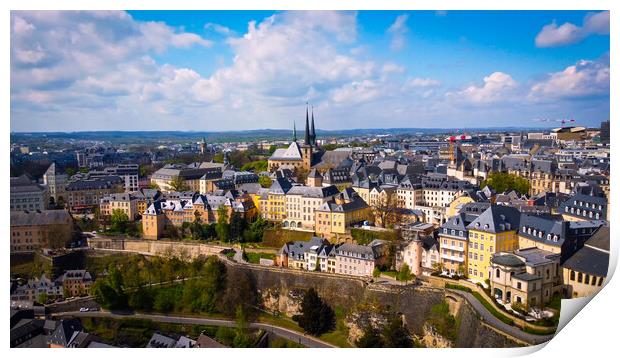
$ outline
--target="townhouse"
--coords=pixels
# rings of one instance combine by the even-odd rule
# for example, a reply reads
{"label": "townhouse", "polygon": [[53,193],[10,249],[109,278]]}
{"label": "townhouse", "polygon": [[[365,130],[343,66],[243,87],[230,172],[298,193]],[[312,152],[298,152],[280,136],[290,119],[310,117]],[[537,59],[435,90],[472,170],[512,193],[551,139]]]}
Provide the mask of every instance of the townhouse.
{"label": "townhouse", "polygon": [[517,231],[519,227],[520,213],[517,209],[504,206],[492,205],[468,225],[469,238],[467,275],[471,279],[477,282],[483,283],[490,278],[489,263],[493,254],[502,251],[511,252],[518,248],[518,240]]}

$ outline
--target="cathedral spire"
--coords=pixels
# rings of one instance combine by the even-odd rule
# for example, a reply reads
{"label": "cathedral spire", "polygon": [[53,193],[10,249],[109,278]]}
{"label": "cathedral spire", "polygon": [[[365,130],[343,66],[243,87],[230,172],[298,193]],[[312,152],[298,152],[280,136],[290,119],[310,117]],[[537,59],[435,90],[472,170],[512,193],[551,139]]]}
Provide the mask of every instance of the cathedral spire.
{"label": "cathedral spire", "polygon": [[312,107],[311,122],[310,135],[311,143],[312,145],[316,145],[316,137],[314,121],[313,105]]}
{"label": "cathedral spire", "polygon": [[310,137],[309,122],[308,103],[306,103],[306,113],[305,132],[305,145],[310,145],[311,143]]}
{"label": "cathedral spire", "polygon": [[293,141],[296,142],[297,140],[296,125],[294,120],[293,138]]}

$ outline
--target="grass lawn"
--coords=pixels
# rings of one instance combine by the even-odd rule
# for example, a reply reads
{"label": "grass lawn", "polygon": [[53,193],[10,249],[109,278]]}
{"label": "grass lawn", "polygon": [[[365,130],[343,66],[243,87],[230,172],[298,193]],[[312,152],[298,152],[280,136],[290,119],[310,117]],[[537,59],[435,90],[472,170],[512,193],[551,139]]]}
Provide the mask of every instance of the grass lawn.
{"label": "grass lawn", "polygon": [[336,327],[333,331],[325,333],[319,336],[320,339],[339,347],[348,348],[354,347],[348,342],[349,331],[348,327],[344,324],[344,320],[346,313],[342,307],[336,307],[334,311],[336,318]]}
{"label": "grass lawn", "polygon": [[275,260],[275,254],[267,253],[260,253],[246,252],[247,261],[254,264],[258,264],[260,259],[261,258],[273,260]]}
{"label": "grass lawn", "polygon": [[397,271],[382,271],[381,274],[384,275],[391,277],[395,279],[396,279],[396,277],[398,273]]}

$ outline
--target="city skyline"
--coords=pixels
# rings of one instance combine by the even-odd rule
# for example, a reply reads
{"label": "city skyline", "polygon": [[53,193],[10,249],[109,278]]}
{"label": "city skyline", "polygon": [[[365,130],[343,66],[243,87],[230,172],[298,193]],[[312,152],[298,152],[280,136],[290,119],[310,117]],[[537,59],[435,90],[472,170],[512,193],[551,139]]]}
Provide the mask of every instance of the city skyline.
{"label": "city skyline", "polygon": [[609,119],[609,12],[567,11],[401,11],[319,12],[227,11],[47,12],[13,11],[11,15],[11,128],[12,132],[122,130],[232,131],[267,128],[292,129],[294,120],[300,125],[306,100],[314,105],[317,129],[326,130],[357,128],[427,128],[520,126],[525,127],[553,127],[561,119],[574,119],[577,125],[596,126]]}

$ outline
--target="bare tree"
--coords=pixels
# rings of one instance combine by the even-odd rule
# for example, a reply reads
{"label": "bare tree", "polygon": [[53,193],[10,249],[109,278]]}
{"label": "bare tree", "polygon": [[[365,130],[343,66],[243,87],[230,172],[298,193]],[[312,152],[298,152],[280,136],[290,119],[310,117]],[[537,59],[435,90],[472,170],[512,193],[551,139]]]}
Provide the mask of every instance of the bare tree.
{"label": "bare tree", "polygon": [[396,191],[387,190],[383,190],[377,199],[372,203],[371,207],[375,220],[376,224],[382,227],[390,227],[401,222],[402,216],[402,212],[399,207]]}

